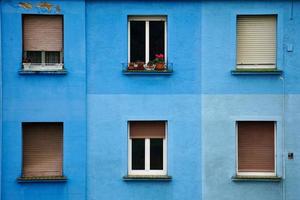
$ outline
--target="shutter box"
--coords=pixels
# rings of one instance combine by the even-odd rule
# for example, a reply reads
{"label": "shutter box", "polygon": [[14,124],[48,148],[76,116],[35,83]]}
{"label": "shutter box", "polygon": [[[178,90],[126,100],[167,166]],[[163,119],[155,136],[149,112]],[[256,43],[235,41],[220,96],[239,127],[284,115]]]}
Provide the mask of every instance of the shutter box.
{"label": "shutter box", "polygon": [[131,121],[129,122],[130,134],[130,138],[165,138],[165,126],[166,122],[164,121]]}

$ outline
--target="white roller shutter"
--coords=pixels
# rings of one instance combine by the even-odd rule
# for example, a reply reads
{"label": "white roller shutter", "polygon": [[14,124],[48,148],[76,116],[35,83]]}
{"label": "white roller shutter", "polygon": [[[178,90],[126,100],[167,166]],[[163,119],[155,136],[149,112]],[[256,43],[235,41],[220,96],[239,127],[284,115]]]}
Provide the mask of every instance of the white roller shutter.
{"label": "white roller shutter", "polygon": [[274,15],[256,15],[250,16],[249,14],[244,16],[237,16],[237,62],[238,68],[274,68],[276,65],[276,25],[277,17]]}

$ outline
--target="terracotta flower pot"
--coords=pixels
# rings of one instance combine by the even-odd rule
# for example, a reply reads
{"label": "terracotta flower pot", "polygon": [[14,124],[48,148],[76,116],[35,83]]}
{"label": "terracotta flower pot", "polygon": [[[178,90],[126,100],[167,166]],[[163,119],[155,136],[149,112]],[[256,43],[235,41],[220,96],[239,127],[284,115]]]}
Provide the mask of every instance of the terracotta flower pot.
{"label": "terracotta flower pot", "polygon": [[128,70],[134,70],[135,69],[134,64],[135,63],[129,63],[128,68]]}
{"label": "terracotta flower pot", "polygon": [[164,70],[165,68],[165,63],[157,63],[155,69],[158,70]]}

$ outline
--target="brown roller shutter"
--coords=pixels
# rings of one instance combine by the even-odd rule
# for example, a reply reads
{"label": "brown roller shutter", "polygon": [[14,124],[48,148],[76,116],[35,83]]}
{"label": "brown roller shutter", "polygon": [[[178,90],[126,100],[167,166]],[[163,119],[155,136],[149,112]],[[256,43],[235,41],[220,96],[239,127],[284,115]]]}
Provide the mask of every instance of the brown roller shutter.
{"label": "brown roller shutter", "polygon": [[63,47],[63,20],[62,16],[56,15],[23,15],[23,43],[24,51],[62,51]]}
{"label": "brown roller shutter", "polygon": [[23,177],[42,176],[62,176],[62,169],[63,135],[63,123],[23,123]]}
{"label": "brown roller shutter", "polygon": [[130,124],[130,138],[165,138],[165,122],[163,121],[131,121]]}
{"label": "brown roller shutter", "polygon": [[275,161],[274,148],[274,122],[252,122],[247,121],[243,122],[238,122],[238,172],[274,172]]}

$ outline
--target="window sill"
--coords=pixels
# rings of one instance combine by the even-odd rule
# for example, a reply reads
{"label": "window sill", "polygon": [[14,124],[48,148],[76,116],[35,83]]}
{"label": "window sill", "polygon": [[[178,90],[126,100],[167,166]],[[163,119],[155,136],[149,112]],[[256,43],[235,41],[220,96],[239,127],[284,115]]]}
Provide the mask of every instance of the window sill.
{"label": "window sill", "polygon": [[63,69],[57,70],[27,70],[21,69],[19,72],[20,75],[33,75],[37,74],[46,75],[65,75],[67,74],[67,70]]}
{"label": "window sill", "polygon": [[20,177],[16,180],[20,183],[24,183],[39,182],[65,182],[67,181],[67,177],[63,176],[47,176],[43,177]]}
{"label": "window sill", "polygon": [[123,177],[123,180],[126,181],[171,181],[172,179],[172,177],[167,175],[127,175]]}
{"label": "window sill", "polygon": [[239,182],[248,182],[252,181],[257,182],[280,182],[282,178],[283,177],[275,176],[239,176],[237,175],[232,177],[232,181]]}
{"label": "window sill", "polygon": [[173,72],[173,70],[123,70],[123,74],[128,75],[171,75]]}
{"label": "window sill", "polygon": [[234,69],[236,70],[232,70],[231,73],[233,75],[280,75],[284,72],[282,70],[274,69]]}

